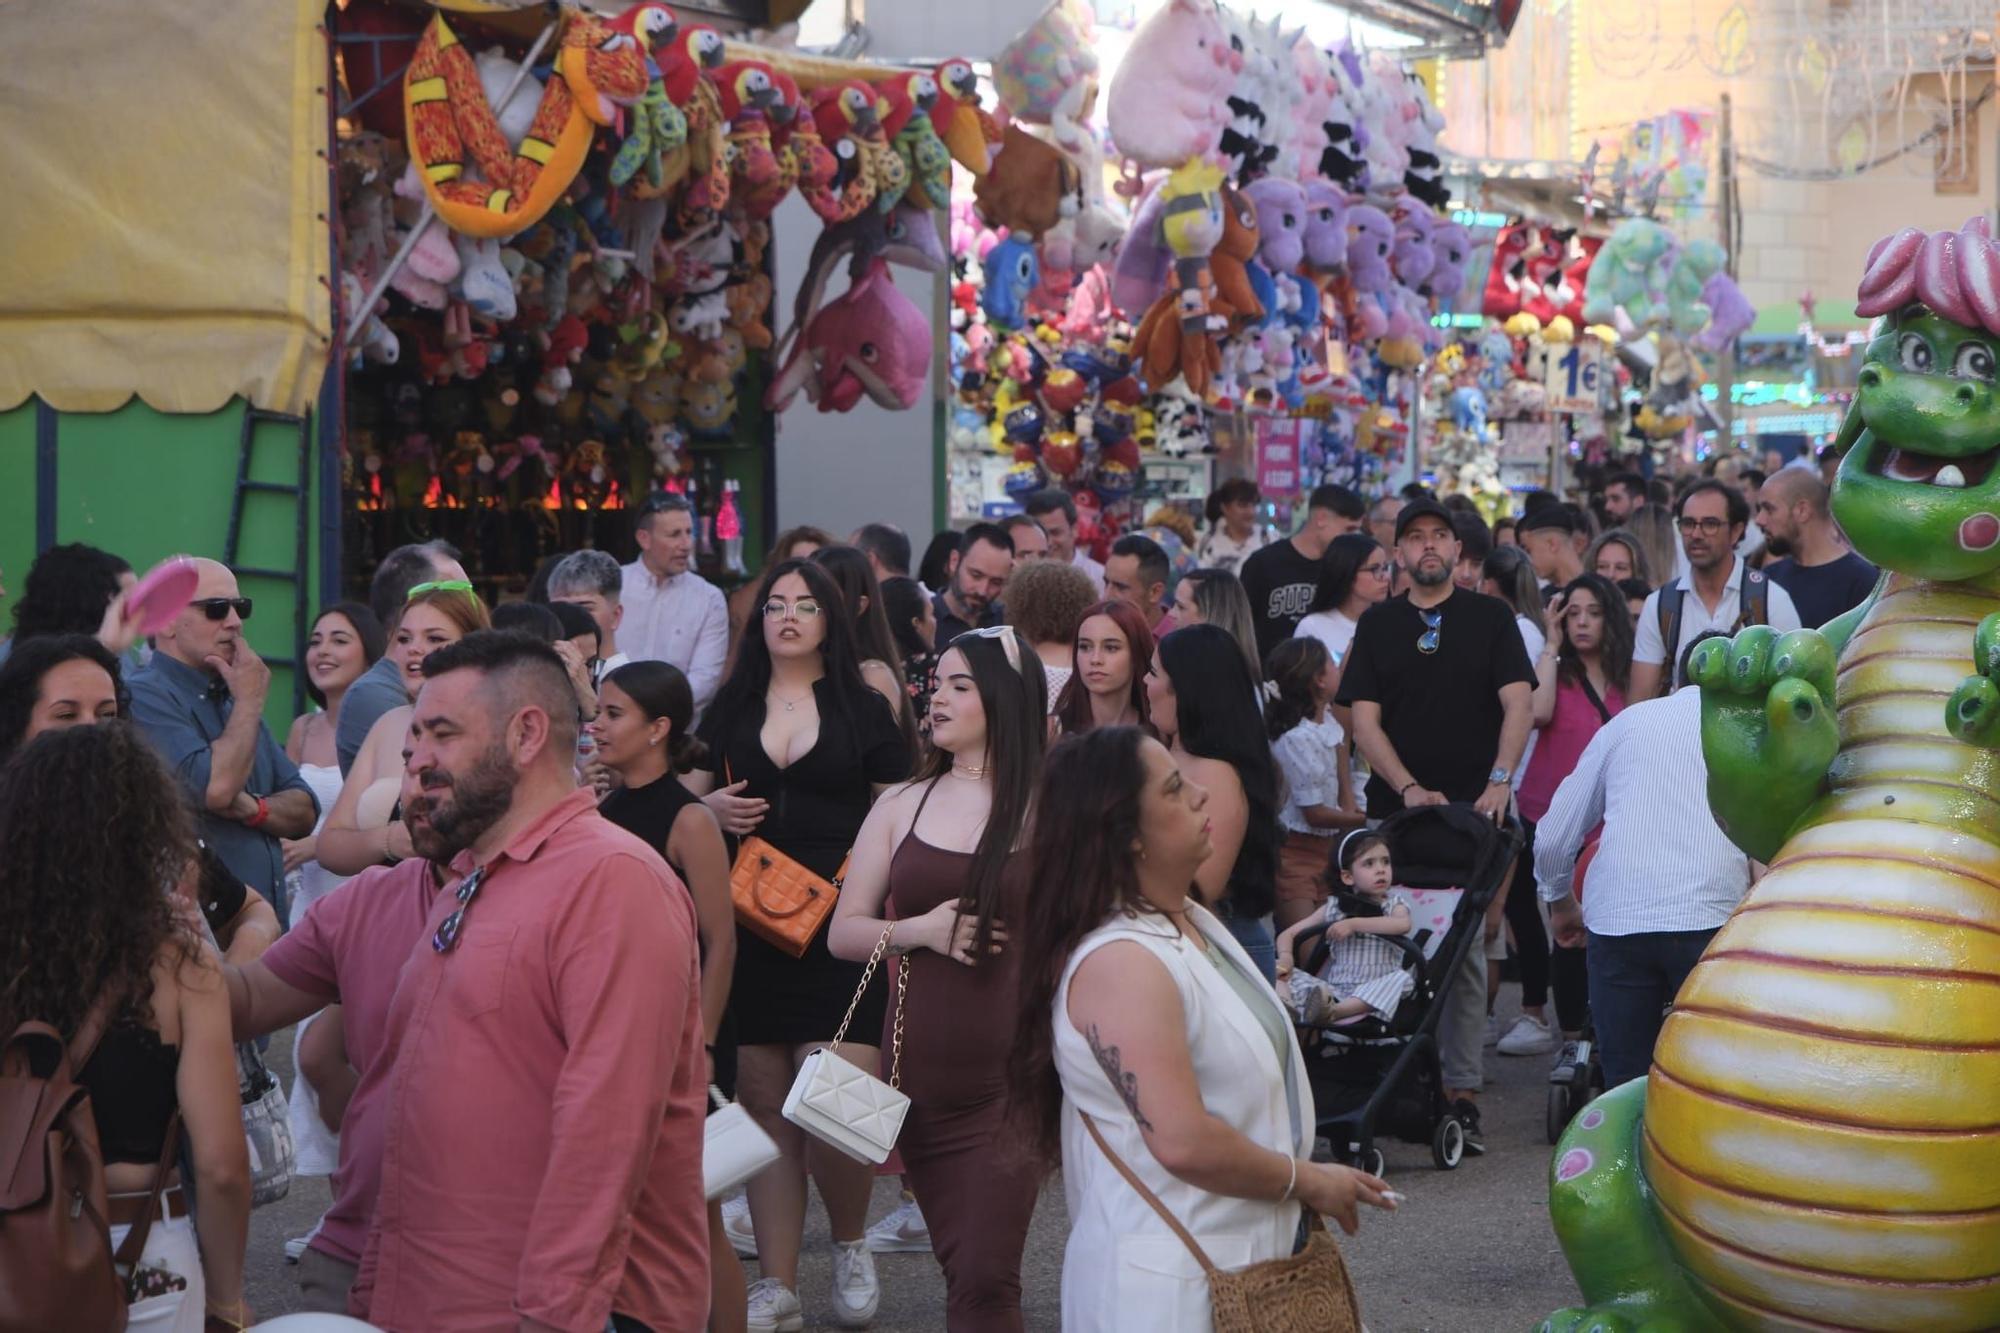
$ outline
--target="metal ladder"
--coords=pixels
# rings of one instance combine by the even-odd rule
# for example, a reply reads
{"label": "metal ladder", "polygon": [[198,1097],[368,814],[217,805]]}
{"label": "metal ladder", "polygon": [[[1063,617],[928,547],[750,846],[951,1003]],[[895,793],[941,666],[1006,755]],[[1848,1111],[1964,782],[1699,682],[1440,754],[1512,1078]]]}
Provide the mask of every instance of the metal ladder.
{"label": "metal ladder", "polygon": [[[305,702],[304,640],[308,630],[308,548],[310,521],[312,455],[309,417],[246,407],[239,439],[238,467],[224,550],[224,561],[239,577],[287,583],[293,588],[292,656],[286,658],[266,657],[268,666],[287,669],[291,672],[294,715],[303,711]],[[295,536],[293,567],[288,569],[239,564],[240,544],[247,501],[254,493],[287,496],[293,500]],[[258,480],[251,475],[258,425],[284,426],[296,433],[297,483]]]}

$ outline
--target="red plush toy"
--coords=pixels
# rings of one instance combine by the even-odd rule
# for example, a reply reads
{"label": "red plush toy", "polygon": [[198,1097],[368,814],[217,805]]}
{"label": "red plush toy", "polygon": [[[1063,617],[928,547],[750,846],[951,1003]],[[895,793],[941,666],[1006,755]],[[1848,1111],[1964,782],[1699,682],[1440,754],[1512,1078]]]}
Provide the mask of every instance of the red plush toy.
{"label": "red plush toy", "polygon": [[1482,298],[1482,313],[1486,316],[1503,322],[1521,309],[1520,279],[1525,267],[1524,261],[1532,242],[1532,229],[1521,224],[1510,224],[1500,234],[1494,243],[1492,259]]}
{"label": "red plush toy", "polygon": [[1521,281],[1522,310],[1534,315],[1545,325],[1552,321],[1569,299],[1569,294],[1563,291],[1563,274],[1571,231],[1542,226],[1536,229],[1532,244],[1524,258],[1524,275]]}

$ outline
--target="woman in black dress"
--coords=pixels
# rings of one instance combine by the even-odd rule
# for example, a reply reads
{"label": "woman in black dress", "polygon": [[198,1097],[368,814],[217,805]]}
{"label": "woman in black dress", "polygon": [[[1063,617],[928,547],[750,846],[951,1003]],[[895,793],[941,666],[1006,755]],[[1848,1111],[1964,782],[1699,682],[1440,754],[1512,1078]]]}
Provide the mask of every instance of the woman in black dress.
{"label": "woman in black dress", "polygon": [[[596,743],[596,759],[623,783],[601,801],[599,813],[660,852],[690,892],[696,911],[701,948],[701,1002],[713,1084],[727,1096],[734,1096],[736,1053],[727,1008],[736,955],[736,936],[729,881],[730,857],[717,818],[676,776],[690,769],[705,750],[689,729],[694,713],[692,690],[683,672],[667,662],[648,660],[629,663],[610,672],[599,686],[599,712],[589,729]],[[721,1333],[745,1328],[746,1293],[743,1272],[723,1231],[719,1199],[709,1203],[711,1271],[711,1329]]]}
{"label": "woman in black dress", "polygon": [[[734,664],[700,726],[708,752],[685,779],[736,838],[755,834],[820,877],[837,876],[876,793],[909,775],[911,755],[888,702],[863,682],[844,598],[823,567],[793,559],[769,571],[754,603],[761,632],[745,632]],[[763,1277],[750,1290],[752,1323],[796,1327],[801,1308],[795,1289],[806,1202],[805,1173],[809,1168],[828,1211],[834,1243],[834,1303],[837,1321],[854,1326],[872,1318],[880,1295],[863,1234],[874,1169],[806,1136],[780,1112],[804,1056],[831,1040],[859,984],[864,965],[833,958],[822,930],[797,959],[740,928],[732,1003],[739,1045],[739,1099],[783,1151],[784,1159],[752,1180],[747,1189]],[[850,1033],[879,1033],[886,1006],[886,979],[878,974],[856,1011]],[[849,1040],[838,1053],[873,1073],[879,1066],[878,1048]]]}

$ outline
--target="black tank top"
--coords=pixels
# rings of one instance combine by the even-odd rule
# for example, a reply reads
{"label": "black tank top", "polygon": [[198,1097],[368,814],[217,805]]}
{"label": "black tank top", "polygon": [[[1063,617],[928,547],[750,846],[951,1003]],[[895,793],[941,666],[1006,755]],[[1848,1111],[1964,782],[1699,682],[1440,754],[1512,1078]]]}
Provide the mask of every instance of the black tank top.
{"label": "black tank top", "polygon": [[685,881],[685,869],[667,856],[666,847],[675,821],[684,809],[701,801],[671,773],[640,787],[624,787],[611,792],[598,807],[603,817],[636,836],[660,853]]}
{"label": "black tank top", "polygon": [[162,1042],[158,1033],[144,1025],[129,1006],[111,1022],[76,1081],[89,1090],[103,1158],[106,1163],[156,1164],[162,1155],[166,1126],[177,1105],[178,1046]]}

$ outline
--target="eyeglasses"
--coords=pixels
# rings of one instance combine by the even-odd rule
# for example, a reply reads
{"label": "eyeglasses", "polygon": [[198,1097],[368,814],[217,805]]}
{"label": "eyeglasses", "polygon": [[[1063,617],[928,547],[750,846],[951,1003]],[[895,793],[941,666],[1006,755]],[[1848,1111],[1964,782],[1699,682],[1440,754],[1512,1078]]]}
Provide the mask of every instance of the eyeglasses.
{"label": "eyeglasses", "polygon": [[1391,567],[1387,562],[1364,564],[1358,572],[1380,578],[1389,578],[1391,571]]}
{"label": "eyeglasses", "polygon": [[220,622],[226,619],[233,608],[239,619],[247,621],[251,617],[253,604],[250,598],[241,597],[235,598],[216,597],[193,600],[190,605],[201,609],[207,619],[213,622]]}
{"label": "eyeglasses", "polygon": [[1010,667],[1018,674],[1022,671],[1022,658],[1018,636],[1013,625],[999,625],[970,630],[961,633],[957,638],[972,638],[993,639],[1000,642]]}
{"label": "eyeglasses", "polygon": [[1678,530],[1685,535],[1691,535],[1697,532],[1707,536],[1715,536],[1721,534],[1728,525],[1725,519],[1710,517],[1698,519],[1683,517],[1677,521]]}
{"label": "eyeglasses", "polygon": [[821,613],[821,607],[815,600],[803,599],[789,604],[782,600],[773,598],[764,604],[762,610],[763,617],[768,620],[792,620],[799,621],[816,619]]}
{"label": "eyeglasses", "polygon": [[459,940],[464,920],[484,881],[487,867],[481,866],[474,869],[460,884],[455,895],[459,905],[439,926],[431,942],[433,950],[440,954],[452,952]]}
{"label": "eyeglasses", "polygon": [[421,595],[433,592],[463,592],[476,597],[476,590],[471,582],[464,580],[442,580],[422,583],[411,588],[406,600],[412,600]]}
{"label": "eyeglasses", "polygon": [[1417,641],[1418,652],[1428,655],[1436,653],[1440,647],[1442,611],[1419,611],[1419,614],[1426,628]]}

